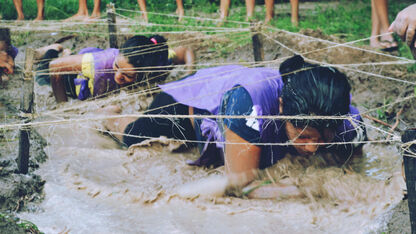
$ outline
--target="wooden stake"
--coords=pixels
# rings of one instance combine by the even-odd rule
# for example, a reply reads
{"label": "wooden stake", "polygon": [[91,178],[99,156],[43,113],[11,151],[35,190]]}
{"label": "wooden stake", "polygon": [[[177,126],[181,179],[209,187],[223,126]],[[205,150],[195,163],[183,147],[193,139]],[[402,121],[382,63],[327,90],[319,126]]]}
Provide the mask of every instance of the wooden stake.
{"label": "wooden stake", "polygon": [[[23,114],[32,114],[33,108],[33,101],[34,93],[33,95],[34,85],[34,79],[32,73],[33,66],[35,54],[35,50],[31,48],[27,48],[26,51],[25,63],[24,78],[23,82],[27,80],[30,82],[28,91],[24,89],[26,85],[23,84],[22,91],[21,101],[20,105],[20,109]],[[18,155],[17,162],[19,173],[26,174],[28,171],[29,158],[30,140],[29,142],[30,127],[22,127],[19,131],[19,150]],[[23,115],[22,119],[24,123],[29,123],[30,119]]]}
{"label": "wooden stake", "polygon": [[[403,156],[405,172],[406,183],[408,196],[408,203],[410,219],[412,233],[416,233],[416,144],[412,144],[410,147],[406,147],[404,153],[403,151]],[[405,143],[410,142],[416,140],[416,129],[412,129],[406,130],[402,136],[402,142]]]}
{"label": "wooden stake", "polygon": [[116,22],[115,7],[113,3],[109,3],[108,5],[107,3],[107,20],[108,24],[109,40],[109,44],[110,48],[118,48],[117,35]]}
{"label": "wooden stake", "polygon": [[261,23],[251,23],[252,39],[253,51],[254,55],[254,59],[257,63],[258,62],[264,61],[264,53],[262,36],[260,32],[261,32]]}

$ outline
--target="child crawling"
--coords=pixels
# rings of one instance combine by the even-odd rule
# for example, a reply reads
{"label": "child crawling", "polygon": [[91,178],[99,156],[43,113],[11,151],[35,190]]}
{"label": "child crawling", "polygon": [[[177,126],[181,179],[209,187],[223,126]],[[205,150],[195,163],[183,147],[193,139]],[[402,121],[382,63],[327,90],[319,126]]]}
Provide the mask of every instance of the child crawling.
{"label": "child crawling", "polygon": [[[107,120],[105,124],[118,140],[129,146],[149,138],[163,136],[197,143],[200,150],[200,158],[187,164],[198,166],[216,166],[225,165],[228,186],[242,189],[254,180],[257,171],[271,166],[290,154],[312,157],[319,149],[329,150],[344,156],[345,161],[362,145],[361,141],[366,140],[366,130],[357,109],[350,104],[350,86],[345,75],[332,67],[322,66],[305,62],[301,56],[295,56],[283,62],[278,70],[267,68],[250,68],[233,65],[201,69],[196,73],[181,80],[160,85],[162,92],[154,98],[153,102],[145,113],[153,116],[137,118],[128,117]],[[296,186],[283,186],[276,183],[261,188],[292,196],[300,195]],[[107,107],[109,114],[120,111],[116,106]],[[197,115],[217,115],[225,117],[201,118]],[[346,118],[306,118],[311,116],[344,117]],[[262,116],[289,117],[288,119],[262,118]],[[253,192],[252,197],[264,197],[264,193]],[[172,117],[172,115],[191,115],[187,118]],[[171,115],[167,117],[157,117],[153,115]]]}
{"label": "child crawling", "polygon": [[68,55],[68,52],[64,50],[63,57],[58,58],[59,54],[63,51],[63,47],[58,44],[52,45],[43,50],[45,52],[41,60],[36,79],[37,83],[41,85],[51,85],[57,102],[66,102],[69,97],[85,100],[92,97],[100,97],[124,86],[135,83],[142,82],[152,82],[157,83],[166,79],[167,71],[175,64],[186,64],[188,71],[192,71],[194,60],[193,51],[185,47],[180,47],[169,49],[165,37],[158,35],[154,35],[149,37],[137,35],[132,37],[126,41],[120,49],[112,48],[107,49],[91,48],[82,49],[77,55]]}

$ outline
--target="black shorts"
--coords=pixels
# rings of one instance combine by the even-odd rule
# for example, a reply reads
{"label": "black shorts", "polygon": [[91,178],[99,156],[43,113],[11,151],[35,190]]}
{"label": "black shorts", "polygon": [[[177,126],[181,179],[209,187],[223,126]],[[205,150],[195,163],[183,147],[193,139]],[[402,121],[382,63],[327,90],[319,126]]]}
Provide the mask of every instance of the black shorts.
{"label": "black shorts", "polygon": [[[128,135],[123,135],[123,143],[129,146],[133,144],[138,143],[150,138],[154,138],[164,136],[171,138],[183,140],[196,140],[196,135],[189,118],[168,118],[164,117],[158,118],[152,118],[142,117],[126,126],[124,133]],[[178,103],[169,94],[162,92],[155,97],[148,109],[147,114],[176,115],[188,115],[189,113],[188,106]]]}

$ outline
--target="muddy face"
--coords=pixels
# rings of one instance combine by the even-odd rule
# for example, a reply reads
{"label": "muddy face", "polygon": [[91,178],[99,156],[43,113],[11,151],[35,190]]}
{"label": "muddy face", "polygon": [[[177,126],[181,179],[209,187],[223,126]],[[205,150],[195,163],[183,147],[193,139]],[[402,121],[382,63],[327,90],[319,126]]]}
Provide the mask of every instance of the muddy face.
{"label": "muddy face", "polygon": [[[327,136],[326,135],[330,136],[329,130],[325,130],[329,132],[323,136],[320,133],[316,128],[309,127],[301,128],[296,127],[291,123],[287,121],[285,125],[286,133],[289,140],[296,144],[292,146],[296,149],[299,154],[304,155],[312,155],[319,149],[319,145],[315,143],[323,143],[326,141],[330,142]],[[303,145],[295,145],[297,144],[305,144]]]}

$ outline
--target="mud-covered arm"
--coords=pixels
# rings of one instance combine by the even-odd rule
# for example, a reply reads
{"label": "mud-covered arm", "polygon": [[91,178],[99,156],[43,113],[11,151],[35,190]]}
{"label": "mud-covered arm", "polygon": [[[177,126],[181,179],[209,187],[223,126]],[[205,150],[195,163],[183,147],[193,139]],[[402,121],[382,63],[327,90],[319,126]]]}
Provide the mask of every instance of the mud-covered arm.
{"label": "mud-covered arm", "polygon": [[186,74],[188,75],[193,73],[194,69],[194,57],[195,57],[193,52],[192,49],[185,47],[181,46],[179,47],[173,48],[173,52],[174,51],[176,55],[173,59],[173,63],[176,64],[185,64]]}
{"label": "mud-covered arm", "polygon": [[66,102],[67,98],[65,90],[64,82],[60,73],[70,72],[73,73],[78,73],[82,71],[82,59],[83,55],[82,54],[78,55],[73,55],[61,58],[56,59],[50,62],[49,69],[51,80],[52,89],[57,102]]}
{"label": "mud-covered arm", "polygon": [[224,157],[226,173],[228,178],[231,186],[237,187],[241,187],[246,185],[254,179],[259,166],[259,162],[261,153],[261,149],[260,147],[250,143],[232,131],[225,127],[225,129],[225,158]]}

